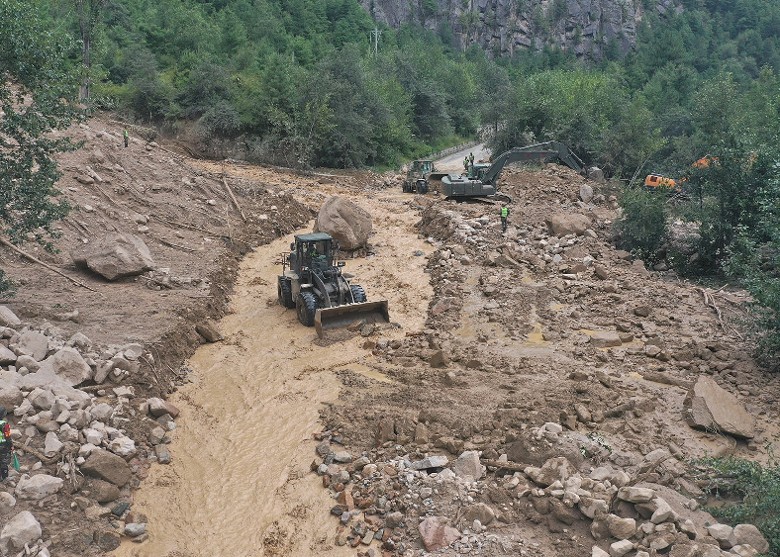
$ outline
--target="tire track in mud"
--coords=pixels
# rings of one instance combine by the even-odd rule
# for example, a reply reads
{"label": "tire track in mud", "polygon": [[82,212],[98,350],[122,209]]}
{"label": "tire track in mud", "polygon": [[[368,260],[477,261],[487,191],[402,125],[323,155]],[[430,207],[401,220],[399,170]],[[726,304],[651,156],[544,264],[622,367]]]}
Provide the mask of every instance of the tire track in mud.
{"label": "tire track in mud", "polygon": [[[362,337],[331,343],[315,343],[316,332],[297,323],[295,313],[276,304],[276,282],[278,254],[286,251],[292,238],[288,236],[256,250],[243,260],[231,305],[233,311],[219,323],[225,342],[202,346],[189,361],[192,383],[181,388],[171,399],[181,410],[171,446],[172,465],[154,467],[135,497],[133,509],[148,516],[150,539],[139,546],[126,541],[114,554],[119,557],[264,556],[353,555],[355,550],[334,546],[335,524],[326,517],[333,502],[321,487],[319,478],[309,472],[321,405],[337,400],[340,383],[333,370],[357,362],[370,363],[373,356],[361,347]],[[369,300],[389,297],[391,319],[403,327],[381,333],[388,339],[422,327],[431,290],[424,270],[426,259],[412,254],[433,251],[412,229],[417,217],[404,206],[404,197],[388,194],[384,200],[366,207],[383,226],[371,239],[376,256],[347,261],[347,268],[368,290]]]}

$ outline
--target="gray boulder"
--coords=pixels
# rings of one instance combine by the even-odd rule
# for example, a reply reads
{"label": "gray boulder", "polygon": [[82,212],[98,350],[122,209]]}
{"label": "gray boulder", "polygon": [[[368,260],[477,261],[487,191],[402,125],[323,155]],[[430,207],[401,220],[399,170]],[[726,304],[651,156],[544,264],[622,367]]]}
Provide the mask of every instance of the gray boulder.
{"label": "gray boulder", "polygon": [[683,403],[684,416],[688,424],[694,428],[725,433],[744,438],[754,438],[756,419],[745,408],[736,397],[723,389],[710,377],[704,376],[699,378],[689,391]]}
{"label": "gray boulder", "polygon": [[0,533],[0,552],[5,555],[9,550],[14,551],[18,551],[23,550],[26,544],[31,544],[39,539],[42,534],[42,529],[40,524],[30,511],[22,511],[7,522]]}
{"label": "gray boulder", "polygon": [[366,246],[369,237],[372,232],[372,219],[369,213],[355,204],[345,199],[336,196],[328,199],[320,209],[314,227],[314,232],[322,232],[330,234],[339,244],[342,249],[351,250]]}
{"label": "gray boulder", "polygon": [[22,322],[14,312],[6,306],[0,304],[0,326],[14,327],[18,327]]}
{"label": "gray boulder", "polygon": [[452,465],[452,471],[459,477],[472,481],[476,481],[482,478],[485,472],[485,467],[480,463],[479,454],[475,451],[465,451],[456,459]]}
{"label": "gray boulder", "polygon": [[38,374],[54,375],[62,379],[65,384],[72,386],[79,384],[91,378],[92,372],[90,367],[84,360],[78,351],[70,347],[66,347],[59,350],[54,354],[42,362]]}
{"label": "gray boulder", "polygon": [[29,355],[37,361],[43,360],[47,356],[49,339],[40,332],[29,330],[21,332],[17,341],[15,342],[14,347],[19,354]]}
{"label": "gray boulder", "polygon": [[25,399],[21,391],[18,387],[10,386],[5,386],[0,389],[0,405],[4,406],[9,413],[20,404]]}
{"label": "gray boulder", "polygon": [[579,195],[581,200],[585,203],[590,203],[594,196],[594,192],[592,187],[588,184],[581,184]]}
{"label": "gray boulder", "polygon": [[154,261],[148,248],[142,239],[134,235],[126,233],[112,232],[74,251],[72,257],[77,265],[85,266],[96,273],[111,281],[124,277],[138,275],[155,267]]}
{"label": "gray boulder", "polygon": [[3,345],[0,345],[0,365],[10,365],[14,364],[17,360],[16,354]]}
{"label": "gray boulder", "polygon": [[86,461],[81,467],[81,471],[86,475],[107,481],[119,487],[126,485],[132,477],[132,473],[130,467],[122,457],[102,449],[96,448],[90,454]]}
{"label": "gray boulder", "polygon": [[56,477],[45,474],[40,474],[29,477],[23,475],[16,486],[15,494],[19,499],[39,500],[59,492],[63,486],[64,480]]}

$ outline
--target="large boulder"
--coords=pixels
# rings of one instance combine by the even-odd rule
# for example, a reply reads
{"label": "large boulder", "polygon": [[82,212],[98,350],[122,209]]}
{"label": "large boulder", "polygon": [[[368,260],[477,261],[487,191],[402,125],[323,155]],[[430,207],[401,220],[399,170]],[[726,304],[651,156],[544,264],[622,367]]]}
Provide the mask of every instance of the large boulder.
{"label": "large boulder", "polygon": [[0,551],[4,556],[9,550],[16,551],[23,550],[26,544],[31,544],[39,539],[42,534],[42,529],[40,524],[30,511],[22,511],[7,522],[0,532]]}
{"label": "large boulder", "polygon": [[372,231],[372,219],[369,213],[355,204],[345,199],[335,196],[328,199],[321,207],[314,226],[314,232],[323,232],[329,234],[338,242],[341,249],[352,250],[365,246]]}
{"label": "large boulder", "polygon": [[90,454],[86,461],[81,467],[81,471],[86,475],[107,481],[119,487],[126,485],[130,480],[132,476],[131,468],[123,458],[108,451],[102,449],[96,448]]}
{"label": "large boulder", "polygon": [[66,384],[70,386],[76,385],[92,377],[92,371],[89,365],[85,361],[77,350],[69,347],[66,347],[59,350],[54,354],[42,362],[37,374],[54,375],[60,378]]}
{"label": "large boulder", "polygon": [[124,277],[138,275],[155,267],[150,251],[142,239],[134,235],[126,233],[113,232],[79,248],[72,253],[75,263],[86,267],[111,281]]}
{"label": "large boulder", "polygon": [[0,345],[0,365],[11,365],[16,363],[17,358],[16,354],[3,345]]}
{"label": "large boulder", "polygon": [[587,216],[580,214],[573,214],[559,213],[553,215],[547,219],[548,226],[553,235],[560,237],[570,234],[583,235],[590,226],[591,222]]}
{"label": "large boulder", "polygon": [[690,426],[694,428],[725,433],[744,438],[754,438],[756,419],[745,408],[736,397],[723,389],[710,377],[704,376],[699,378],[689,391],[683,403],[685,419]]}

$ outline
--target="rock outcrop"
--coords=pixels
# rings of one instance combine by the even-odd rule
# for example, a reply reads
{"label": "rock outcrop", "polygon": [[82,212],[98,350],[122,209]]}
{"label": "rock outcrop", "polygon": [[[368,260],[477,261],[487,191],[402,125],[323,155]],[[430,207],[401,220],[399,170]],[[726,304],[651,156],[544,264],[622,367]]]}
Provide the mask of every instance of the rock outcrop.
{"label": "rock outcrop", "polygon": [[554,46],[588,59],[601,60],[608,48],[626,54],[635,43],[638,23],[649,13],[661,16],[682,10],[679,0],[654,0],[649,3],[637,2],[627,3],[616,0],[567,0],[561,3],[542,0],[531,0],[520,3],[516,0],[478,0],[466,3],[438,1],[434,2],[409,2],[397,0],[361,0],[361,4],[375,19],[395,28],[408,23],[414,23],[436,32],[443,28],[451,29],[454,42],[464,49],[475,44],[494,55],[511,56],[526,51],[539,51],[546,47]]}

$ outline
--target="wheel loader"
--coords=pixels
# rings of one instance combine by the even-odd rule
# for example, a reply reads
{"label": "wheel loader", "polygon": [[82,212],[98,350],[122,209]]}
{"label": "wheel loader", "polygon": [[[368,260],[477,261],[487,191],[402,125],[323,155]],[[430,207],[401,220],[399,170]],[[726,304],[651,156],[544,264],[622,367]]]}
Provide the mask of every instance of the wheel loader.
{"label": "wheel loader", "polygon": [[446,173],[436,171],[433,160],[416,160],[411,163],[402,187],[403,192],[410,193],[427,194],[431,189],[431,182],[438,182]]}
{"label": "wheel loader", "polygon": [[342,272],[345,262],[336,260],[337,245],[332,237],[325,233],[298,234],[290,247],[290,252],[282,254],[282,274],[278,276],[278,301],[283,307],[296,310],[298,320],[305,326],[314,326],[319,337],[323,337],[325,330],[348,326],[356,322],[373,323],[389,322],[388,304],[386,300],[368,302],[362,286],[350,283],[350,276]]}

